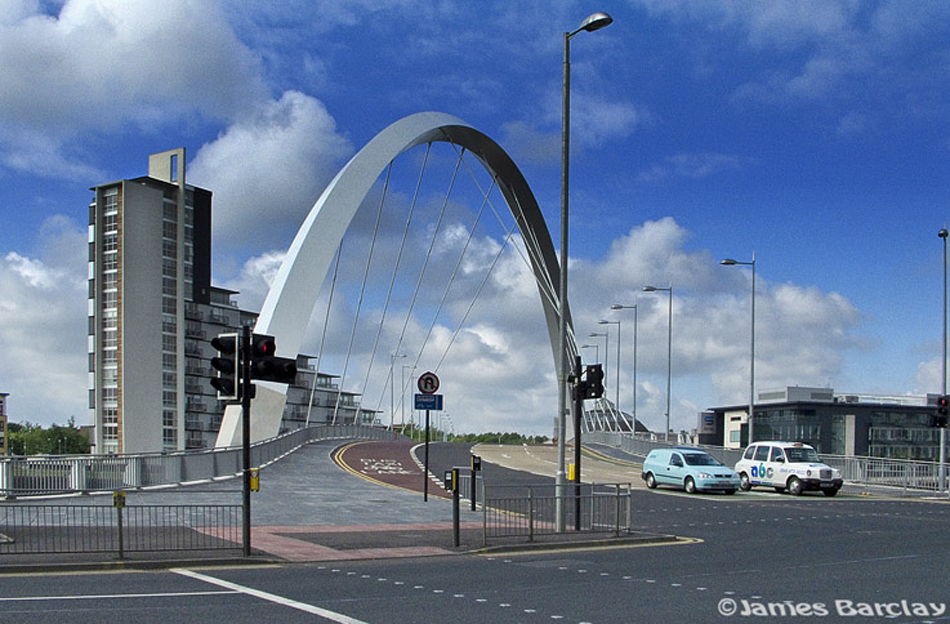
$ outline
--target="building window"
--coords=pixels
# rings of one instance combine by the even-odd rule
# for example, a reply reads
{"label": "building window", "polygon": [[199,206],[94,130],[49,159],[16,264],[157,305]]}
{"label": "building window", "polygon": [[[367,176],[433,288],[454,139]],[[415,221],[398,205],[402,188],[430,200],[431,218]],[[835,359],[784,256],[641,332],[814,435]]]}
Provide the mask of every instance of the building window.
{"label": "building window", "polygon": [[112,213],[104,216],[102,223],[102,230],[104,234],[112,233],[116,233],[118,230],[118,217],[117,213]]}
{"label": "building window", "polygon": [[163,390],[163,405],[172,407],[177,406],[177,392],[173,390]]}
{"label": "building window", "polygon": [[163,237],[172,241],[177,240],[177,224],[172,222],[165,221],[163,224]]}
{"label": "building window", "polygon": [[113,188],[105,191],[103,199],[104,205],[104,214],[106,215],[118,213],[118,188]]}
{"label": "building window", "polygon": [[118,254],[114,251],[104,253],[103,258],[103,271],[113,271],[117,270],[118,266]]}
{"label": "building window", "polygon": [[169,296],[176,296],[177,292],[177,281],[173,278],[164,277],[163,280],[163,294]]}

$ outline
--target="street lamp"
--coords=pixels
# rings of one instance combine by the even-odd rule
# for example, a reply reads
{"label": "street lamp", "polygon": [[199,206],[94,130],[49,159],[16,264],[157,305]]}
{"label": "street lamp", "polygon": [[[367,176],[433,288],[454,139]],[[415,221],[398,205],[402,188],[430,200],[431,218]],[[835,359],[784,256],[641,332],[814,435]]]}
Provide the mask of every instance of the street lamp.
{"label": "street lamp", "polygon": [[755,378],[755,295],[756,291],[755,268],[755,255],[753,250],[751,262],[742,262],[729,258],[722,260],[721,264],[725,266],[733,266],[737,265],[746,266],[751,266],[752,270],[751,305],[751,321],[750,325],[751,329],[750,352],[750,388],[748,422],[748,443],[751,444],[754,440],[753,433]]}
{"label": "street lamp", "polygon": [[[943,316],[942,323],[943,329],[942,386],[941,396],[946,396],[948,390],[947,386],[948,346],[947,324],[948,320],[947,277],[947,239],[950,234],[946,228],[941,228],[937,234],[943,241],[943,265],[944,269],[943,290]],[[946,488],[945,459],[946,452],[947,428],[941,426],[940,431],[939,462],[940,491],[944,492]]]}
{"label": "street lamp", "polygon": [[637,344],[638,322],[638,304],[627,306],[620,304],[612,304],[610,310],[618,310],[632,309],[634,313],[633,348],[633,408],[632,412],[633,420],[633,427],[631,433],[635,438],[636,434],[637,392]]}
{"label": "street lamp", "polygon": [[599,345],[595,344],[584,344],[579,347],[580,349],[595,348],[595,357],[594,361],[595,363],[599,362]]}
{"label": "street lamp", "polygon": [[558,330],[557,372],[559,377],[558,392],[558,463],[556,477],[557,495],[556,532],[564,532],[565,516],[563,504],[565,480],[566,422],[565,414],[570,388],[567,351],[567,323],[569,234],[569,157],[570,135],[570,41],[574,36],[583,31],[592,32],[607,26],[614,20],[607,14],[600,11],[588,16],[575,31],[564,33],[563,75],[562,88],[562,143],[561,158],[562,162],[560,271],[559,272],[558,315],[559,319]]}
{"label": "street lamp", "polygon": [[[405,417],[405,395],[406,388],[405,373],[407,368],[411,371],[415,370],[416,366],[412,365],[402,365],[401,370],[401,421],[403,434],[405,434],[405,428],[406,424]],[[412,437],[415,439],[415,431],[413,427]],[[410,381],[411,383],[411,376]]]}
{"label": "street lamp", "polygon": [[591,332],[588,337],[592,338],[605,337],[605,356],[603,361],[603,365],[604,369],[608,369],[608,360],[609,338],[609,334],[606,332],[601,333],[595,332]]}
{"label": "street lamp", "polygon": [[619,397],[620,383],[621,353],[621,321],[600,320],[598,324],[605,325],[609,325],[616,324],[618,329],[617,348],[617,360],[616,367],[617,365],[616,381],[615,406],[618,412],[620,411]]}
{"label": "street lamp", "polygon": [[391,391],[391,399],[390,412],[391,416],[390,423],[390,430],[394,430],[394,365],[395,359],[408,357],[403,354],[391,354],[391,364],[389,374],[389,380]]}
{"label": "street lamp", "polygon": [[669,442],[669,437],[671,414],[671,389],[672,333],[672,303],[673,293],[672,284],[668,287],[643,286],[643,292],[668,292],[669,297],[668,316],[668,364],[667,387],[666,420],[666,426],[665,441]]}
{"label": "street lamp", "polygon": [[[609,348],[609,336],[607,332],[601,333],[593,332],[588,335],[592,338],[603,337],[605,338],[605,355],[603,363],[603,369],[608,370]],[[606,411],[600,410],[594,413],[603,413],[606,418]],[[601,420],[598,416],[597,425],[600,426]],[[592,422],[592,427],[593,425],[593,419]]]}

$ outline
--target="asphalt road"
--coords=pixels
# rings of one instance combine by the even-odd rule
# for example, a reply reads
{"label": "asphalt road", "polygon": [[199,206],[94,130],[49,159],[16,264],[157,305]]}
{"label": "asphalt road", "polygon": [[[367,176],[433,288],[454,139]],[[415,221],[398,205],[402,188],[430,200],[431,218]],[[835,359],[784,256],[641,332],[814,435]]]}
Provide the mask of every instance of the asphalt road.
{"label": "asphalt road", "polygon": [[950,520],[950,505],[942,502],[858,497],[789,496],[763,491],[733,495],[687,495],[670,490],[634,491],[635,528],[693,538],[687,543],[601,550],[540,552],[499,556],[456,555],[436,557],[176,571],[2,577],[0,581],[0,623],[55,622],[70,624],[115,621],[131,624],[150,622],[256,624],[261,622],[442,623],[586,622],[593,624],[643,622],[662,624],[739,621],[882,622],[937,622],[950,620],[950,589],[945,580],[950,544],[946,529]]}
{"label": "asphalt road", "polygon": [[57,621],[66,624],[107,621],[251,624],[263,621],[381,623],[484,622],[710,622],[727,620],[719,610],[738,609],[737,621],[772,610],[772,618],[832,622],[931,622],[947,620],[950,591],[944,580],[948,546],[945,528],[950,518],[950,506],[925,502],[848,500],[762,496],[745,501],[734,497],[637,492],[639,526],[668,530],[697,539],[695,543],[609,550],[496,556],[456,556],[416,559],[167,572],[2,578],[0,621],[13,624]]}

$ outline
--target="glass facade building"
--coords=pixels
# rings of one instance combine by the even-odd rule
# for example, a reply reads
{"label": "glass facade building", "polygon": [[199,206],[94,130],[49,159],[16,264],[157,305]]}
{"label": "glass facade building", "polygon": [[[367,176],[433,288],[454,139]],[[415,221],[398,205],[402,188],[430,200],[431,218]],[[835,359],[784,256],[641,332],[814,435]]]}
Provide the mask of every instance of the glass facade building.
{"label": "glass facade building", "polygon": [[[934,461],[939,459],[940,430],[933,426],[931,420],[936,412],[936,395],[891,397],[867,395],[836,395],[832,389],[790,387],[783,390],[759,393],[752,428],[754,440],[800,441],[814,446],[820,453]],[[711,408],[702,415],[701,443],[742,448],[748,444],[748,405]]]}

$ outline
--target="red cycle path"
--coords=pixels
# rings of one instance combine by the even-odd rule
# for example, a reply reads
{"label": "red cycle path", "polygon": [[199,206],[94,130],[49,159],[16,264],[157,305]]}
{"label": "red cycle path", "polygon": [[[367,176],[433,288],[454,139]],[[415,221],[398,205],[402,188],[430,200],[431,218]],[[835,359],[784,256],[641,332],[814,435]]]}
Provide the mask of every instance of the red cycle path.
{"label": "red cycle path", "polygon": [[[422,493],[424,486],[423,469],[413,456],[411,450],[418,443],[399,441],[365,441],[347,444],[336,451],[333,456],[334,460],[344,469],[351,473],[382,484]],[[442,485],[430,477],[428,485],[428,492],[430,496],[448,497]]]}

